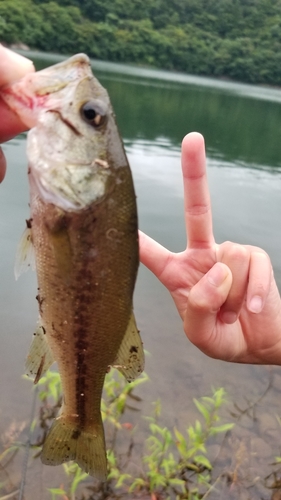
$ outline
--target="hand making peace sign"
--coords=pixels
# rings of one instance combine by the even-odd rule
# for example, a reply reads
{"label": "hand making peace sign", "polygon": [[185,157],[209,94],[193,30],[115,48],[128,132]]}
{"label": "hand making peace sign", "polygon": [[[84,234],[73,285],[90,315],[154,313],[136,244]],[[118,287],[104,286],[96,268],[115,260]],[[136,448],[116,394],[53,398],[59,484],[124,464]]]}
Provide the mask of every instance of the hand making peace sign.
{"label": "hand making peace sign", "polygon": [[141,261],[152,271],[171,293],[183,322],[186,335],[201,350],[212,357],[235,362],[271,364],[281,364],[281,303],[279,293],[274,279],[270,260],[267,254],[260,248],[228,242],[217,245],[213,237],[211,206],[206,174],[204,140],[200,134],[192,133],[184,138],[182,145],[182,160],[185,218],[188,241],[186,250],[176,254],[169,251],[144,234],[140,233],[140,251]]}

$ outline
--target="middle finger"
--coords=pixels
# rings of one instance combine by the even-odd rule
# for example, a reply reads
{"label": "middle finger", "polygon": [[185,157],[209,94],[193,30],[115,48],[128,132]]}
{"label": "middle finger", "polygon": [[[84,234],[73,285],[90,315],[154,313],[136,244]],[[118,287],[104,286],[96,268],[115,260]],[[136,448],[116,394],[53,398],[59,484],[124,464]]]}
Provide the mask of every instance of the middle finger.
{"label": "middle finger", "polygon": [[218,256],[218,260],[228,266],[232,274],[232,285],[228,296],[225,302],[221,308],[220,315],[221,319],[226,323],[234,323],[238,317],[239,314],[246,297],[249,277],[250,252],[245,246],[230,242],[226,242],[219,246]]}

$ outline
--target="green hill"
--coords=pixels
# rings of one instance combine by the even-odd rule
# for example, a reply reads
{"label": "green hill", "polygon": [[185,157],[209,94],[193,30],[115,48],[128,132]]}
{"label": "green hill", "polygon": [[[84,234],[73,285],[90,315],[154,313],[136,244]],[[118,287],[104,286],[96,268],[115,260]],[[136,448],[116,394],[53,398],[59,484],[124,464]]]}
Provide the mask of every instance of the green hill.
{"label": "green hill", "polygon": [[59,0],[55,2],[48,2],[40,0],[0,0],[0,41],[7,44],[24,43],[34,49],[71,54],[82,51],[94,58],[147,65],[201,75],[229,78],[246,82],[281,85],[281,0]]}

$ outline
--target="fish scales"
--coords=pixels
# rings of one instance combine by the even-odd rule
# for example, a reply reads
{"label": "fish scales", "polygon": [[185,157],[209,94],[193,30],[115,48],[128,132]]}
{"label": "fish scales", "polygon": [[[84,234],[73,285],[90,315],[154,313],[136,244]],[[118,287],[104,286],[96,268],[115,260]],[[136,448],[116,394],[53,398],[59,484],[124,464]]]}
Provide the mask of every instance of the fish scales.
{"label": "fish scales", "polygon": [[[32,219],[32,233],[35,248],[41,315],[49,342],[58,364],[63,383],[65,398],[63,413],[72,415],[78,414],[79,425],[86,428],[92,426],[93,414],[99,412],[102,385],[107,366],[113,364],[117,351],[125,332],[132,306],[132,298],[138,262],[137,237],[137,223],[134,196],[126,196],[127,188],[132,185],[129,170],[125,167],[127,174],[122,171],[122,177],[127,179],[115,187],[119,192],[113,210],[111,195],[101,204],[95,204],[84,211],[73,214],[61,210],[50,204],[44,204],[38,197],[31,203]],[[75,382],[69,378],[70,372],[74,372]],[[63,248],[65,253],[61,254],[62,240],[66,242]],[[100,379],[99,388],[94,381]]]}
{"label": "fish scales", "polygon": [[39,320],[26,364],[27,372],[34,377],[36,383],[53,361],[57,362],[62,381],[63,401],[61,412],[53,424],[44,444],[41,458],[44,464],[55,465],[73,459],[87,472],[101,480],[105,480],[107,467],[104,434],[100,410],[100,404],[104,378],[109,365],[114,365],[131,381],[143,371],[144,358],[142,344],[132,310],[132,300],[138,265],[137,209],[132,176],[107,93],[92,74],[88,57],[80,53],[61,63],[26,77],[3,90],[1,95],[31,131],[28,135],[29,176],[31,217],[20,243],[16,261],[16,276],[27,269],[32,255],[29,244],[33,243],[38,284],[38,295]]}

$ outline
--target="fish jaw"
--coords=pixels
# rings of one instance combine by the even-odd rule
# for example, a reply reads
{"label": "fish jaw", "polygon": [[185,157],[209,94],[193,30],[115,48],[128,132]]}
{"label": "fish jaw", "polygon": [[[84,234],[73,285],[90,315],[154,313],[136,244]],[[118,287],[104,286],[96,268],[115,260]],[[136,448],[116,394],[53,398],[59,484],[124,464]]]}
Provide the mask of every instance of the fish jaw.
{"label": "fish jaw", "polygon": [[[38,195],[44,202],[53,204],[67,211],[74,211],[85,208],[92,203],[99,201],[103,198],[110,189],[110,185],[114,183],[110,171],[106,168],[102,168],[95,160],[86,162],[80,162],[74,158],[70,158],[70,161],[65,161],[60,154],[56,155],[50,143],[46,143],[45,138],[46,120],[44,126],[41,130],[39,125],[28,133],[27,150],[29,161],[29,179],[31,196]],[[58,143],[64,141],[62,136],[58,138]],[[98,160],[101,153],[97,150],[96,155]]]}
{"label": "fish jaw", "polygon": [[76,86],[78,81],[92,76],[89,58],[84,54],[77,54],[67,60],[37,72],[25,75],[22,79],[7,86],[1,89],[1,96],[12,110],[17,114],[24,125],[28,128],[33,128],[37,123],[39,117],[42,112],[61,106],[62,98],[64,102],[70,99]]}

